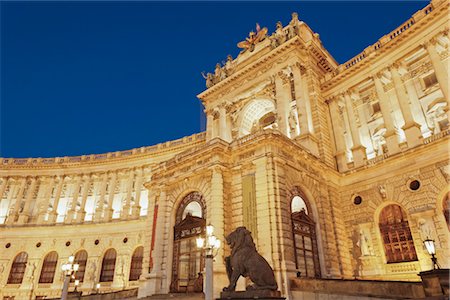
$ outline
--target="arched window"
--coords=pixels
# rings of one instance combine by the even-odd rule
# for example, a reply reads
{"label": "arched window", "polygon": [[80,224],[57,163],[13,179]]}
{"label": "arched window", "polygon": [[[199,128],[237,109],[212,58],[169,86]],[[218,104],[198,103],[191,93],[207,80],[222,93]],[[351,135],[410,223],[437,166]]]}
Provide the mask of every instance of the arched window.
{"label": "arched window", "polygon": [[300,277],[320,278],[321,276],[316,233],[316,226],[306,201],[298,189],[294,189],[292,192],[291,211],[291,216],[293,235],[296,266]]}
{"label": "arched window", "polygon": [[450,230],[450,210],[449,206],[450,198],[450,192],[448,192],[445,197],[443,203],[443,212],[448,228],[449,232]]}
{"label": "arched window", "polygon": [[40,283],[53,283],[53,281],[55,273],[58,260],[58,255],[56,251],[53,251],[46,255],[44,259],[40,275],[39,282]]}
{"label": "arched window", "polygon": [[384,245],[387,263],[392,263],[412,261],[417,260],[416,250],[415,249],[413,240],[406,215],[403,209],[398,205],[392,204],[383,208],[380,214],[379,225]]}
{"label": "arched window", "polygon": [[116,260],[116,253],[115,249],[111,249],[107,250],[103,258],[101,271],[100,278],[100,282],[112,282],[114,277],[115,266]]}
{"label": "arched window", "polygon": [[170,288],[171,292],[201,292],[201,285],[199,282],[199,274],[202,270],[204,265],[204,260],[201,252],[196,246],[196,238],[203,234],[205,229],[206,221],[204,217],[205,213],[205,203],[202,195],[197,192],[192,192],[183,199],[178,208],[176,215],[176,224],[174,228],[173,270],[172,275],[172,282]]}
{"label": "arched window", "polygon": [[133,254],[131,261],[130,273],[129,277],[129,281],[134,281],[138,280],[140,276],[142,271],[143,251],[143,247],[141,246],[137,248],[136,248]]}
{"label": "arched window", "polygon": [[22,283],[27,263],[28,255],[26,252],[20,252],[15,258],[11,267],[7,283],[10,284],[18,284]]}
{"label": "arched window", "polygon": [[85,273],[88,255],[86,251],[84,250],[79,250],[75,255],[74,259],[74,263],[78,264],[79,265],[79,269],[78,270],[75,274],[75,278],[73,278],[72,277],[71,282],[73,282],[76,280],[80,280],[78,281],[83,282]]}

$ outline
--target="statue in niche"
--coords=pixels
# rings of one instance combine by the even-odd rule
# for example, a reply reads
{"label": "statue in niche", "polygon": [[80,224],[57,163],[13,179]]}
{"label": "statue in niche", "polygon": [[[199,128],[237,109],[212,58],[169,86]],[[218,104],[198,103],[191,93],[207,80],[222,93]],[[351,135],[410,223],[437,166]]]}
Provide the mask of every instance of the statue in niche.
{"label": "statue in niche", "polygon": [[425,239],[433,238],[433,233],[432,226],[428,220],[421,218],[418,221],[418,226],[422,241],[423,240],[427,240]]}
{"label": "statue in niche", "polygon": [[373,255],[372,251],[369,240],[370,241],[369,237],[365,233],[363,229],[361,229],[359,233],[360,235],[360,247],[362,256],[369,256]]}
{"label": "statue in niche", "polygon": [[360,276],[362,271],[362,264],[361,260],[362,252],[360,244],[360,232],[356,229],[353,231],[352,240],[353,247],[352,252],[352,256],[355,263],[354,268],[354,276],[355,278]]}
{"label": "statue in niche", "polygon": [[291,137],[292,137],[296,136],[297,132],[297,126],[298,124],[297,119],[295,113],[295,108],[291,109],[291,110],[289,114],[288,121],[290,132]]}
{"label": "statue in niche", "polygon": [[25,277],[25,278],[29,278],[34,279],[34,275],[37,265],[36,267],[36,262],[30,262],[27,267],[28,271],[26,276]]}
{"label": "statue in niche", "polygon": [[91,260],[89,270],[91,270],[91,271],[88,277],[91,282],[95,282],[96,276],[96,272],[97,266],[95,262]]}
{"label": "statue in niche", "polygon": [[268,263],[257,251],[250,232],[244,227],[239,227],[226,237],[226,242],[231,248],[231,255],[225,258],[226,271],[230,282],[228,286],[223,289],[226,292],[235,291],[236,284],[240,276],[249,277],[254,284],[246,287],[247,291],[252,290],[265,290],[276,291],[278,287],[272,269]]}
{"label": "statue in niche", "polygon": [[268,30],[266,27],[263,28],[262,29],[258,23],[256,25],[256,33],[253,31],[250,32],[248,37],[243,41],[239,42],[236,46],[242,49],[243,49],[241,53],[243,53],[248,50],[251,52],[254,50],[256,44],[262,41],[266,38]]}

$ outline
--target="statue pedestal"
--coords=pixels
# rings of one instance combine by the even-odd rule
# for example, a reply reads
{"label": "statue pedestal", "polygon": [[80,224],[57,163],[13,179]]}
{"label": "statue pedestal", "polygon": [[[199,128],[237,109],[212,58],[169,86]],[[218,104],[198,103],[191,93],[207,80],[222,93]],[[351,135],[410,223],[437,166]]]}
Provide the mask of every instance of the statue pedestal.
{"label": "statue pedestal", "polygon": [[285,298],[280,296],[281,295],[280,291],[268,290],[264,290],[262,289],[260,290],[235,291],[227,291],[221,292],[221,297],[217,299],[219,300],[223,300],[227,299],[232,300],[246,300],[250,299],[267,300],[271,299],[276,300],[284,300]]}

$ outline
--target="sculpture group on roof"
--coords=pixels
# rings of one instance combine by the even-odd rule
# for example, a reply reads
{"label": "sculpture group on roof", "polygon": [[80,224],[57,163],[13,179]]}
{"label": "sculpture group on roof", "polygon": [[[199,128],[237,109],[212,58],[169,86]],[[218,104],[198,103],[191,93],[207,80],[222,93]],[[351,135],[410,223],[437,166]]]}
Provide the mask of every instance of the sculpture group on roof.
{"label": "sculpture group on roof", "polygon": [[[237,46],[242,49],[239,55],[240,55],[248,51],[253,52],[257,44],[269,38],[270,42],[271,48],[273,49],[299,34],[298,27],[299,20],[296,12],[292,13],[292,18],[288,26],[285,29],[280,21],[277,22],[275,32],[269,37],[267,36],[268,31],[267,27],[261,28],[257,22],[256,27],[256,31],[251,31],[246,39],[238,43]],[[235,64],[231,55],[228,55],[226,62],[217,63],[215,67],[214,73],[201,73],[206,80],[206,87],[209,88],[230,76],[234,72]]]}

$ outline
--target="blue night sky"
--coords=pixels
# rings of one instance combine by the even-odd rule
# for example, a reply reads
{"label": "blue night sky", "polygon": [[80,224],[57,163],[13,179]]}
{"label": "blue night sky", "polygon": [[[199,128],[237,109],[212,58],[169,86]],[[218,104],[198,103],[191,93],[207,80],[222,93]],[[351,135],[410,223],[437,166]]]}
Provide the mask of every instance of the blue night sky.
{"label": "blue night sky", "polygon": [[277,20],[287,24],[293,11],[315,31],[319,33],[323,44],[339,63],[343,63],[411,17],[413,13],[427,5],[428,1],[362,2],[302,2],[100,2],[4,2],[0,3],[1,13],[1,42],[0,157],[45,157],[99,153],[130,149],[175,139],[204,130],[205,120],[200,102],[195,96],[205,89],[201,71],[212,71],[217,62],[225,60],[228,53],[237,56],[239,50],[236,46],[258,22],[273,32]]}

